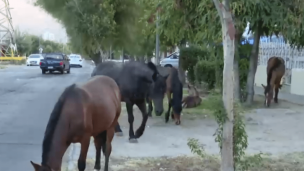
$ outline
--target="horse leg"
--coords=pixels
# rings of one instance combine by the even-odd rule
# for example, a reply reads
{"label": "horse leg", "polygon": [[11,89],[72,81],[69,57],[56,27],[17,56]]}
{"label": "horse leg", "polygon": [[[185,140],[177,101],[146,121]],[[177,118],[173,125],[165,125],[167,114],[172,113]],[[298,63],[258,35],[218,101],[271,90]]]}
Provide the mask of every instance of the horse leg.
{"label": "horse leg", "polygon": [[152,117],[152,113],[153,109],[152,101],[150,100],[148,100],[148,116],[151,117]]}
{"label": "horse leg", "polygon": [[169,120],[169,116],[171,108],[171,104],[172,106],[171,101],[172,103],[171,97],[171,93],[167,93],[168,105],[168,111],[166,112],[165,119],[166,124]]}
{"label": "horse leg", "polygon": [[137,102],[136,104],[141,112],[142,114],[142,122],[140,126],[137,130],[135,134],[135,137],[138,138],[142,136],[145,129],[146,123],[148,119],[148,114],[147,116],[145,101],[140,101],[142,102]]}
{"label": "horse leg", "polygon": [[81,142],[81,150],[80,155],[78,161],[78,170],[80,171],[84,171],[86,167],[86,159],[89,146],[90,142],[90,137],[89,135],[85,135],[82,141]]}
{"label": "horse leg", "polygon": [[128,116],[128,121],[130,126],[129,131],[129,142],[134,143],[138,142],[137,141],[136,138],[134,134],[133,124],[134,120],[133,109],[133,103],[127,102],[126,101],[126,105]]}
{"label": "horse leg", "polygon": [[[171,119],[174,120],[175,118],[174,117],[174,113],[172,109],[171,115]],[[171,107],[173,103],[173,99],[171,99]]]}
{"label": "horse leg", "polygon": [[108,171],[109,159],[111,152],[112,148],[111,143],[113,139],[115,131],[114,132],[114,128],[112,128],[106,131],[106,136],[105,145],[103,146],[103,150],[105,157],[105,162],[104,171]]}
{"label": "horse leg", "polygon": [[123,133],[120,126],[118,122],[117,123],[116,127],[115,125],[115,130],[116,136],[123,136]]}
{"label": "horse leg", "polygon": [[279,86],[275,86],[275,93],[274,102],[277,103],[278,103],[278,98]]}
{"label": "horse leg", "polygon": [[106,135],[107,135],[106,131],[105,131],[101,133],[95,137],[94,138],[94,142],[96,150],[96,156],[94,169],[98,171],[101,169],[100,158],[101,160],[101,154],[102,146],[103,148],[106,142]]}

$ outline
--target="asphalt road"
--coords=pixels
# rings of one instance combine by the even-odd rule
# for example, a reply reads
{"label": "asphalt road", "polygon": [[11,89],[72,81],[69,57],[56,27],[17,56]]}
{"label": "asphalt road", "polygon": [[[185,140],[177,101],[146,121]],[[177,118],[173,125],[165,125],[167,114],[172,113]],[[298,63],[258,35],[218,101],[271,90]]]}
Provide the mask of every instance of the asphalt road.
{"label": "asphalt road", "polygon": [[62,75],[58,73],[42,75],[39,67],[15,66],[9,67],[5,69],[0,69],[0,169],[4,171],[13,171],[24,170],[28,171],[33,170],[29,160],[31,160],[37,163],[41,163],[42,145],[43,135],[51,112],[58,98],[65,88],[73,83],[77,83],[84,82],[89,79],[93,66],[87,63],[83,68],[72,68],[71,73]]}

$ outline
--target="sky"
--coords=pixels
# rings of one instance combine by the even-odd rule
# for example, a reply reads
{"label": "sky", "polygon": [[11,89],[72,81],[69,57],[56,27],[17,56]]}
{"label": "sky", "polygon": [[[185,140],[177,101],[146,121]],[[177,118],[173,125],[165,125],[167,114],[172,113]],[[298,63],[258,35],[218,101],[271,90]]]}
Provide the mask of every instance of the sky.
{"label": "sky", "polygon": [[32,3],[36,0],[8,0],[11,8],[10,10],[12,18],[14,29],[19,28],[22,32],[26,32],[32,34],[38,35],[38,36],[42,35],[45,31],[48,31],[54,34],[55,34],[55,39],[58,41],[62,40],[63,42],[66,38],[66,32],[63,26],[50,15],[40,8],[35,6]]}

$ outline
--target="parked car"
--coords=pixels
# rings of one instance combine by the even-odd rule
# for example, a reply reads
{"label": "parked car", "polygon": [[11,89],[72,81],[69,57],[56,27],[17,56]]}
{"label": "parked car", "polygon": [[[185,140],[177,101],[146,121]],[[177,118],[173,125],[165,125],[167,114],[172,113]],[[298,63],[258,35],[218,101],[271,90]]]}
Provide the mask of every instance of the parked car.
{"label": "parked car", "polygon": [[42,55],[40,54],[32,54],[27,58],[26,63],[26,65],[29,66],[39,66],[40,60],[43,59],[44,59]]}
{"label": "parked car", "polygon": [[173,67],[178,68],[179,64],[178,66],[179,60],[179,52],[175,52],[166,57],[162,60],[160,61],[160,65],[164,67]]}
{"label": "parked car", "polygon": [[77,54],[70,54],[69,56],[70,62],[70,66],[77,66],[82,67],[83,65],[83,60],[81,56]]}
{"label": "parked car", "polygon": [[61,53],[47,53],[44,58],[40,62],[40,67],[42,71],[42,74],[45,74],[48,70],[51,74],[54,71],[58,71],[62,74],[65,72],[63,71],[67,71],[67,73],[70,73],[70,64],[69,60],[71,60],[65,54]]}

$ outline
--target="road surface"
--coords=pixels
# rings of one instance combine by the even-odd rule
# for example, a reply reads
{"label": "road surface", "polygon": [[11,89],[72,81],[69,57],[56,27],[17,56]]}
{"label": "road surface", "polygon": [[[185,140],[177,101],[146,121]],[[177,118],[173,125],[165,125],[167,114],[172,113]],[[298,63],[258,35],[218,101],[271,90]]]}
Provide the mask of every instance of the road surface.
{"label": "road surface", "polygon": [[42,75],[39,67],[16,66],[12,66],[5,69],[0,69],[0,162],[1,170],[6,171],[19,171],[24,170],[28,171],[33,170],[29,160],[31,160],[37,163],[41,163],[42,145],[43,136],[48,119],[56,101],[64,89],[64,88],[73,83],[83,82],[87,80],[90,76],[93,66],[92,67],[89,63],[82,68],[72,68],[71,73],[62,75],[58,74],[50,74]]}

